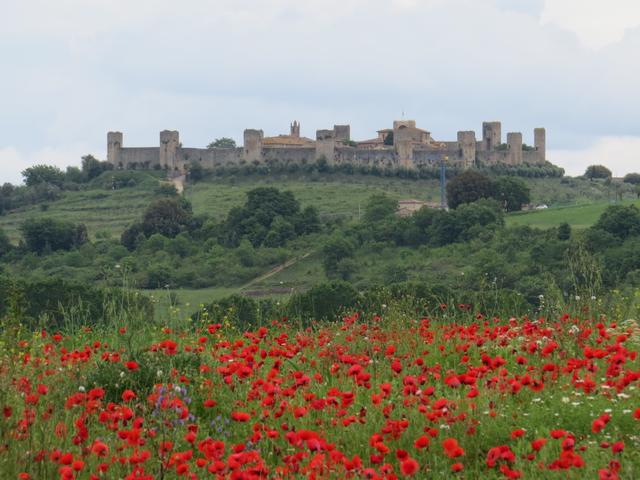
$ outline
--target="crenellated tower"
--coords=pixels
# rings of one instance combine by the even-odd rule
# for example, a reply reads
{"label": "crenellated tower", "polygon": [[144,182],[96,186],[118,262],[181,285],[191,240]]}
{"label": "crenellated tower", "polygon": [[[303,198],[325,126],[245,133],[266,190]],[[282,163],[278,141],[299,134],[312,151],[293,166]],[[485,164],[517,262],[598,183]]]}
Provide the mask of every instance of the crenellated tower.
{"label": "crenellated tower", "polygon": [[121,163],[120,152],[123,145],[123,134],[120,132],[108,132],[107,137],[107,161],[116,167]]}
{"label": "crenellated tower", "polygon": [[483,122],[482,127],[482,149],[486,151],[492,151],[501,144],[501,123],[496,121],[491,122]]}

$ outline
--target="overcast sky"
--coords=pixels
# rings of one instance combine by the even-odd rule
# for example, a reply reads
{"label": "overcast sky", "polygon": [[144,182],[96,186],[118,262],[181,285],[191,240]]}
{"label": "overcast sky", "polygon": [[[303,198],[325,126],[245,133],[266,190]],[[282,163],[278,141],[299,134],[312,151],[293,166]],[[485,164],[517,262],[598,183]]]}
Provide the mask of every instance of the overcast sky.
{"label": "overcast sky", "polygon": [[618,175],[640,170],[640,0],[311,0],[3,0],[0,37],[0,182],[19,182],[21,169],[33,164],[77,165],[86,152],[105,159],[107,130],[122,130],[125,146],[156,146],[161,129],[178,129],[184,146],[202,147],[215,138],[228,135],[241,143],[243,128],[262,128],[267,136],[287,132],[290,120],[300,120],[303,135],[314,137],[316,129],[350,122],[353,139],[370,138],[404,114],[442,140],[453,140],[457,130],[475,130],[480,137],[482,120],[502,120],[503,142],[507,131],[523,131],[525,143],[533,144],[533,127],[547,127],[547,159],[564,167],[569,174],[581,174],[587,164],[604,163]]}

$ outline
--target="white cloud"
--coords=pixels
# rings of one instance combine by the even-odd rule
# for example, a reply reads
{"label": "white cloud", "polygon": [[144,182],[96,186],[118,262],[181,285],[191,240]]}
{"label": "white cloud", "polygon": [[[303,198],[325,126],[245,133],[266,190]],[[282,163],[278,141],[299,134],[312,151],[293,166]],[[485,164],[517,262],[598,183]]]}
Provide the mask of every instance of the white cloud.
{"label": "white cloud", "polygon": [[547,153],[547,157],[554,163],[563,167],[570,176],[583,175],[588,165],[601,164],[607,166],[615,176],[621,177],[628,173],[640,171],[640,137],[631,136],[623,137],[603,137],[596,140],[593,144],[586,148],[578,150],[552,150]]}
{"label": "white cloud", "polygon": [[640,26],[640,2],[636,0],[546,0],[541,17],[543,24],[552,24],[575,33],[581,41],[590,48],[597,49],[621,40],[628,29]]}
{"label": "white cloud", "polygon": [[22,177],[21,172],[32,165],[40,164],[55,165],[64,171],[67,166],[79,166],[81,163],[81,156],[86,154],[87,150],[82,146],[78,145],[71,148],[58,149],[50,147],[47,147],[31,153],[23,152],[14,147],[10,147],[0,148],[0,164],[2,168],[0,172],[0,184],[8,182],[15,184],[22,184]]}

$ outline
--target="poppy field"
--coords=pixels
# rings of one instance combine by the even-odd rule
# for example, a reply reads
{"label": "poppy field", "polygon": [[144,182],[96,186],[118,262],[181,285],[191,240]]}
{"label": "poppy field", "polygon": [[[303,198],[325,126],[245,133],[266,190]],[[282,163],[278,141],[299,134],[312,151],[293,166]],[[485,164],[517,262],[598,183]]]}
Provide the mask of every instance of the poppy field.
{"label": "poppy field", "polygon": [[303,326],[281,319],[242,333],[228,324],[200,323],[166,327],[118,326],[106,332],[84,328],[71,333],[41,331],[13,340],[4,337],[0,367],[0,476],[4,479],[270,479],[521,478],[632,479],[640,477],[640,358],[640,330],[635,321],[564,315],[557,318],[492,318],[470,313],[448,317],[446,311],[431,318],[401,319],[353,314],[333,323]]}

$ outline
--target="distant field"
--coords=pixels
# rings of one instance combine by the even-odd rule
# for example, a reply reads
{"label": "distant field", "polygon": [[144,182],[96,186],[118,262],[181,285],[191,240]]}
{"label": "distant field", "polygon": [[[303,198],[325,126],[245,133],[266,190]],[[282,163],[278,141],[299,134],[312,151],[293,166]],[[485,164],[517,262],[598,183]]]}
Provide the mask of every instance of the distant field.
{"label": "distant field", "polygon": [[[544,229],[548,228],[555,227],[565,222],[570,224],[573,228],[580,229],[587,228],[594,224],[605,209],[614,203],[606,202],[599,203],[561,207],[553,207],[548,209],[514,213],[508,216],[506,222],[508,226],[519,226],[526,225],[531,227]],[[628,205],[634,204],[640,208],[640,200],[634,201],[625,201],[621,204]]]}
{"label": "distant field", "polygon": [[195,213],[206,213],[222,220],[231,208],[242,205],[246,199],[245,195],[249,190],[259,187],[275,187],[279,189],[292,191],[303,207],[313,205],[318,209],[322,217],[337,217],[345,219],[356,219],[370,196],[376,193],[385,193],[393,198],[400,199],[414,198],[433,201],[439,198],[439,186],[437,180],[423,180],[419,181],[380,177],[364,176],[334,176],[305,178],[281,176],[277,177],[239,177],[232,182],[227,178],[201,182],[187,189],[185,195],[192,202]]}

